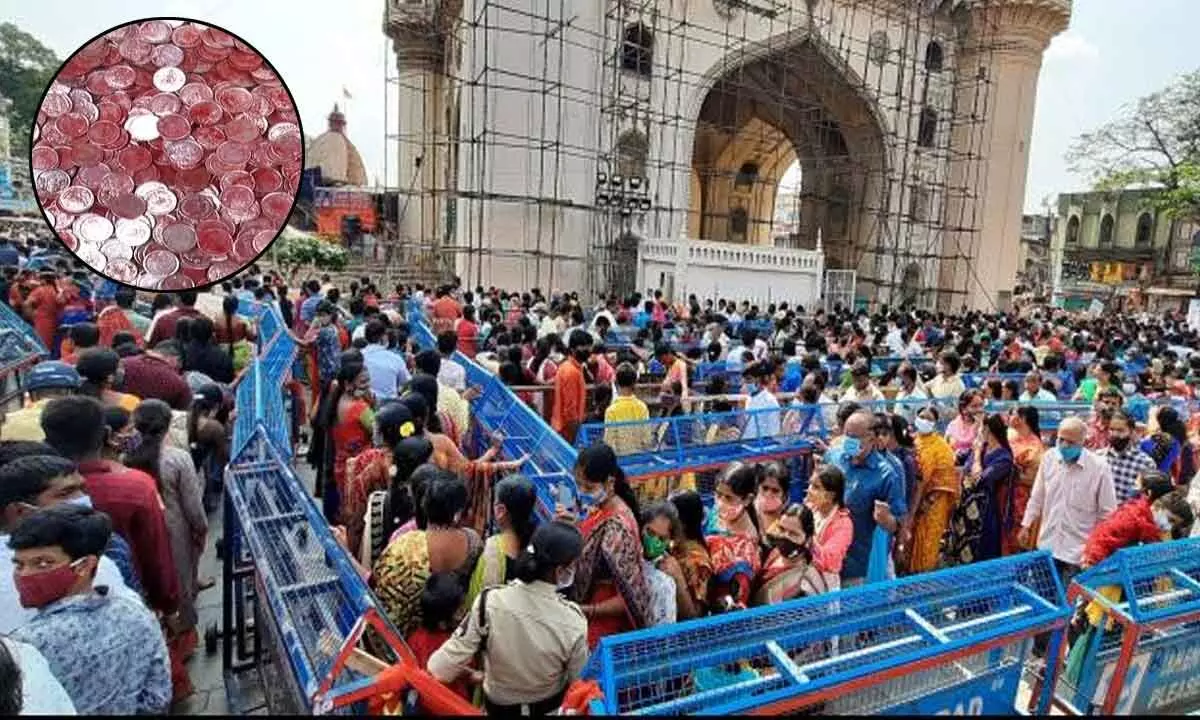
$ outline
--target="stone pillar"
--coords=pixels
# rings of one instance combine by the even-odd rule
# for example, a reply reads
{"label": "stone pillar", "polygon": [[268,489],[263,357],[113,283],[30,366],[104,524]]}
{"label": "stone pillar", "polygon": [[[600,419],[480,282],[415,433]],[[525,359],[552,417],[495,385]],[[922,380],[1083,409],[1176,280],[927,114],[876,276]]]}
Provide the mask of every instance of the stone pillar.
{"label": "stone pillar", "polygon": [[[957,89],[951,141],[951,160],[944,221],[945,229],[939,273],[939,307],[956,311],[964,303],[972,309],[993,309],[1000,291],[1010,291],[1016,279],[1030,141],[1042,55],[1053,37],[1067,28],[1071,10],[1071,0],[969,0],[963,11],[966,25],[956,58]],[[966,259],[952,258],[961,253]]]}
{"label": "stone pillar", "polygon": [[384,32],[393,40],[398,72],[396,107],[398,111],[398,136],[399,236],[402,244],[418,245],[427,250],[442,245],[444,216],[441,210],[445,195],[445,146],[447,141],[442,131],[445,121],[441,94],[443,57],[442,35],[437,25],[436,3],[389,0],[385,6]]}

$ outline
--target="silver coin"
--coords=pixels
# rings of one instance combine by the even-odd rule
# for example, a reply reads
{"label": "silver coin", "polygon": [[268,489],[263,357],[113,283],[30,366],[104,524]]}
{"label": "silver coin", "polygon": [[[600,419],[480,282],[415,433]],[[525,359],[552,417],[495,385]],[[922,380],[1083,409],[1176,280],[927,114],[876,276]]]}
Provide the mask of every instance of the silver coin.
{"label": "silver coin", "polygon": [[147,221],[141,218],[131,219],[122,218],[117,220],[115,227],[116,239],[128,246],[133,247],[143,245],[151,239],[152,229]]}
{"label": "silver coin", "polygon": [[105,242],[101,245],[100,250],[108,260],[131,260],[133,256],[133,247],[127,244],[118,239],[114,238]]}
{"label": "silver coin", "polygon": [[107,257],[97,248],[90,245],[81,245],[76,252],[77,257],[83,262],[98,272],[103,272],[107,264]]}

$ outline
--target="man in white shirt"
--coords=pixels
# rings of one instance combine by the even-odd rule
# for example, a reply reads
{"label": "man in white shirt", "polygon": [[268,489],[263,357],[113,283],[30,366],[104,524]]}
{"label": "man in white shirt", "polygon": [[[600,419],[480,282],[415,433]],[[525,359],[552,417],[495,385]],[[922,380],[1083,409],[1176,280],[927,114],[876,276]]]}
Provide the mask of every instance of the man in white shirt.
{"label": "man in white shirt", "polygon": [[1110,466],[1106,459],[1082,447],[1087,429],[1078,417],[1068,417],[1059,426],[1057,447],[1045,453],[1035,479],[1018,538],[1022,545],[1028,547],[1033,539],[1031,529],[1035,523],[1041,523],[1035,546],[1051,552],[1065,585],[1079,572],[1084,545],[1096,524],[1117,506],[1115,487]]}
{"label": "man in white shirt", "polygon": [[757,366],[758,386],[746,406],[748,413],[747,423],[743,432],[743,439],[747,440],[765,437],[774,437],[780,434],[781,424],[780,404],[774,393],[778,384],[773,361],[767,360]]}
{"label": "man in white shirt", "polygon": [[1033,370],[1026,374],[1024,381],[1024,390],[1017,400],[1022,403],[1056,402],[1057,399],[1054,394],[1047,390],[1042,385],[1043,378],[1041,374],[1038,370]]}
{"label": "man in white shirt", "polygon": [[439,382],[461,393],[466,389],[466,377],[465,368],[456,362],[452,358],[457,346],[457,334],[452,331],[444,333],[437,338],[438,352],[442,360],[437,377]]}
{"label": "man in white shirt", "polygon": [[894,320],[888,320],[889,330],[886,336],[885,341],[890,353],[894,356],[902,356],[905,350],[905,344],[903,339],[901,330]]}

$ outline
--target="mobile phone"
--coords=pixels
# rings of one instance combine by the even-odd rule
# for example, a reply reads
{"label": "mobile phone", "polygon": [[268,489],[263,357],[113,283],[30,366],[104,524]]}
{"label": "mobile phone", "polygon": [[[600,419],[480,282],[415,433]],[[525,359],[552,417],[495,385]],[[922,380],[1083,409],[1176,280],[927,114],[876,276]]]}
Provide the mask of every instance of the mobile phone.
{"label": "mobile phone", "polygon": [[555,492],[556,494],[556,503],[563,508],[571,512],[577,512],[576,502],[574,494],[569,486],[565,483],[561,483],[556,486]]}

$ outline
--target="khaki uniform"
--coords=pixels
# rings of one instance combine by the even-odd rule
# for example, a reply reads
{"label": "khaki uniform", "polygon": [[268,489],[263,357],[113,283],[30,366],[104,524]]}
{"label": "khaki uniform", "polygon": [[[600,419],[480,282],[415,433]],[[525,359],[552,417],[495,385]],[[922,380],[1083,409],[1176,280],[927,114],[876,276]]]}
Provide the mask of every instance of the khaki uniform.
{"label": "khaki uniform", "polygon": [[[588,657],[586,620],[579,606],[559,595],[552,584],[540,581],[527,584],[520,581],[515,581],[488,591],[485,611],[486,637],[483,690],[492,703],[503,705],[533,704],[554,696],[580,675]],[[450,682],[463,672],[479,649],[483,638],[479,621],[479,597],[454,634],[428,659],[428,671],[443,682]]]}

